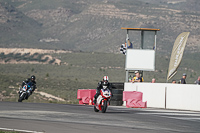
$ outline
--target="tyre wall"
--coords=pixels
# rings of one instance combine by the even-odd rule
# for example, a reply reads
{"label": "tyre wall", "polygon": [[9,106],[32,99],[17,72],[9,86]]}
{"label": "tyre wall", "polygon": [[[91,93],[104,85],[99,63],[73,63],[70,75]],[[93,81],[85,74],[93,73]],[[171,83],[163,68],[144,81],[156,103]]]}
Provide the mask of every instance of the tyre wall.
{"label": "tyre wall", "polygon": [[110,105],[115,106],[122,106],[123,102],[122,100],[123,98],[124,84],[125,83],[116,82],[115,83],[111,83],[111,88],[113,96],[111,99],[110,104]]}

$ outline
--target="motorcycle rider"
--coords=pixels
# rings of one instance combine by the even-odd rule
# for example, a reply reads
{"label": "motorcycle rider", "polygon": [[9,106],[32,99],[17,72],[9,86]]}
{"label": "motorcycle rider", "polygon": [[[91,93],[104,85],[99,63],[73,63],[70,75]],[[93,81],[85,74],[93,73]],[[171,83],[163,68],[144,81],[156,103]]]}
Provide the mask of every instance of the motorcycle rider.
{"label": "motorcycle rider", "polygon": [[[22,82],[22,89],[24,85],[27,84],[32,87],[27,88],[30,90],[26,90],[30,92],[29,95],[27,98],[27,100],[29,96],[32,94],[37,87],[36,86],[36,80],[35,82],[36,77],[33,75],[32,74],[31,78],[29,78]],[[31,90],[31,88],[32,88],[32,89]]]}
{"label": "motorcycle rider", "polygon": [[97,88],[96,89],[96,93],[94,97],[94,102],[93,100],[94,104],[96,104],[96,100],[99,95],[101,94],[100,91],[102,88],[105,89],[109,89],[111,91],[110,87],[111,89],[111,85],[110,85],[108,76],[104,76],[102,81],[99,82]]}

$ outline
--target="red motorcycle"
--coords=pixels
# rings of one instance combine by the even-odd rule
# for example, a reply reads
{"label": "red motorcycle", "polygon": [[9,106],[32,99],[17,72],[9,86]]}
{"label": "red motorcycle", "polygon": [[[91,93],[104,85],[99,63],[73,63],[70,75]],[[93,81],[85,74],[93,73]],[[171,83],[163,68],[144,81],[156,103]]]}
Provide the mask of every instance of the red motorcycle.
{"label": "red motorcycle", "polygon": [[110,90],[107,88],[106,89],[102,89],[100,90],[101,96],[100,94],[97,98],[96,104],[94,104],[94,111],[97,112],[102,111],[102,113],[105,113],[109,102],[112,95]]}

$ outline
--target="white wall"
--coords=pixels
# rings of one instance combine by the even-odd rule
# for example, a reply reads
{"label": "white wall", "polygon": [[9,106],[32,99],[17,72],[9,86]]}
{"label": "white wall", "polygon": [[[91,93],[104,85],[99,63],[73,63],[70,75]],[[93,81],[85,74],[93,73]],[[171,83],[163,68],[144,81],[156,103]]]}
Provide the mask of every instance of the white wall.
{"label": "white wall", "polygon": [[200,98],[200,87],[199,85],[185,84],[181,84],[161,83],[130,83],[126,82],[124,85],[124,91],[139,91],[143,93],[143,102],[147,101],[147,107],[163,108],[172,109],[189,110],[200,111],[200,102],[199,104]]}
{"label": "white wall", "polygon": [[166,101],[167,108],[172,109],[178,109],[189,110],[193,110],[200,111],[200,86],[198,85],[187,85],[179,84],[179,85],[172,86],[174,85],[168,85],[167,89],[167,93],[166,95],[167,103]]}

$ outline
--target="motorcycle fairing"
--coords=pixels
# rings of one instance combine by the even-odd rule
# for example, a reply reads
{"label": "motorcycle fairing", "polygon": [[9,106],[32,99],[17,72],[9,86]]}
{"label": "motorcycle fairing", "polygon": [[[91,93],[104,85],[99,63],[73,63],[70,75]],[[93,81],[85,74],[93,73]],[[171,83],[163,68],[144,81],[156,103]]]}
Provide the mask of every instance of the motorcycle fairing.
{"label": "motorcycle fairing", "polygon": [[101,103],[103,98],[100,94],[97,99],[96,106],[97,109],[100,110],[101,110]]}
{"label": "motorcycle fairing", "polygon": [[111,97],[111,93],[109,89],[103,90],[105,89],[101,89],[102,96],[105,98],[107,98]]}
{"label": "motorcycle fairing", "polygon": [[26,86],[28,85],[24,85],[23,87],[23,91],[24,89],[26,91],[28,87]]}

